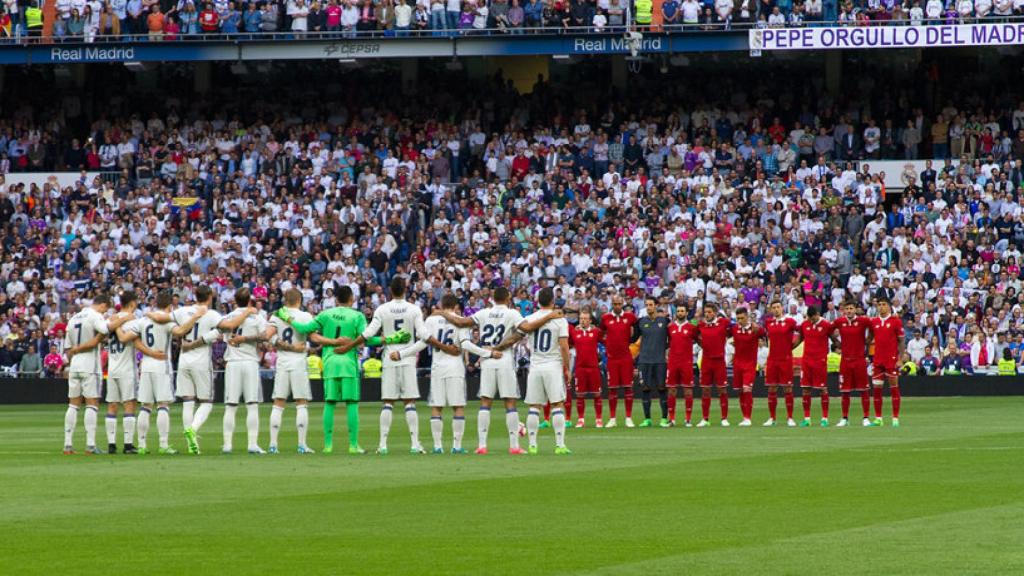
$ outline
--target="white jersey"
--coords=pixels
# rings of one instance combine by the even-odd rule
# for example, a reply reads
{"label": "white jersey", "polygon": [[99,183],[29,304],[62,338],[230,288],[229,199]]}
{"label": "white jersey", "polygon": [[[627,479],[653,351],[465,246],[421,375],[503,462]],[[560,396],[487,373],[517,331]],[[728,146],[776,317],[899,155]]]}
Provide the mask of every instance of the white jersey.
{"label": "white jersey", "polygon": [[[498,345],[523,322],[523,318],[519,311],[503,305],[495,305],[495,306],[478,311],[470,317],[476,324],[480,332],[479,346],[491,348]],[[508,351],[499,359],[482,359],[482,366],[491,366],[506,365],[510,367],[514,366],[514,353]]]}
{"label": "white jersey", "polygon": [[[249,362],[258,363],[259,357],[257,344],[252,342],[243,343],[236,347],[229,344],[226,349],[224,358],[226,362]],[[261,313],[248,316],[239,327],[232,331],[223,332],[246,337],[260,336],[266,330],[268,323]],[[243,312],[237,309],[227,315],[228,319],[235,317]]]}
{"label": "white jersey", "polygon": [[[212,358],[210,344],[221,335],[217,328],[224,316],[213,310],[209,310],[196,321],[191,331],[183,336],[183,341],[190,343],[202,339],[206,344],[181,353],[179,357],[178,366],[179,372],[186,369],[212,371]],[[175,310],[171,315],[173,324],[179,326],[185,323],[195,314],[196,306],[187,306]]]}
{"label": "white jersey", "polygon": [[[98,334],[110,334],[107,322],[101,314],[92,307],[87,307],[74,315],[68,322],[65,340],[65,349],[82,344],[91,340]],[[100,362],[101,347],[97,346],[91,350],[74,355],[70,361],[69,372],[96,374],[102,374]]]}
{"label": "white jersey", "polygon": [[[443,343],[457,345],[461,350],[464,342],[471,340],[471,330],[458,328],[439,315],[433,315],[427,318],[425,322],[427,333]],[[441,378],[465,378],[465,363],[462,355],[453,356],[435,348],[432,353],[431,375]]]}
{"label": "white jersey", "polygon": [[[133,379],[137,373],[136,350],[131,342],[123,343],[112,333],[108,347],[108,378],[117,378]],[[122,324],[121,331],[138,333],[135,327],[141,320],[135,319]]]}
{"label": "white jersey", "polygon": [[[306,351],[301,353],[278,349],[276,367],[276,371],[306,371],[308,368]],[[276,328],[275,344],[278,340],[290,345],[300,344],[305,346],[307,342],[307,336],[294,329],[290,324],[283,321],[275,315],[270,320],[270,324]],[[302,323],[312,322],[313,318],[309,313],[293,308],[287,308],[295,322]]]}
{"label": "white jersey", "polygon": [[[568,323],[563,317],[548,322],[541,328],[526,336],[530,352],[530,369],[555,367],[562,368],[562,357],[559,343],[562,338],[569,338]],[[526,318],[527,323],[549,315],[550,310],[539,310]]]}
{"label": "white jersey", "polygon": [[147,347],[155,351],[162,352],[168,357],[164,360],[160,360],[144,355],[139,370],[144,373],[150,372],[171,374],[171,353],[172,323],[159,324],[146,317],[132,323],[132,331],[138,334],[141,341]]}
{"label": "white jersey", "polygon": [[418,305],[402,300],[395,299],[380,306],[374,311],[372,320],[362,335],[365,340],[382,332],[385,337],[396,333],[403,329],[409,332],[412,337],[411,344],[393,345],[384,346],[383,357],[383,367],[400,366],[415,366],[416,362],[415,354],[396,361],[390,359],[391,352],[400,352],[420,340],[424,340],[430,336],[425,326],[422,312]]}

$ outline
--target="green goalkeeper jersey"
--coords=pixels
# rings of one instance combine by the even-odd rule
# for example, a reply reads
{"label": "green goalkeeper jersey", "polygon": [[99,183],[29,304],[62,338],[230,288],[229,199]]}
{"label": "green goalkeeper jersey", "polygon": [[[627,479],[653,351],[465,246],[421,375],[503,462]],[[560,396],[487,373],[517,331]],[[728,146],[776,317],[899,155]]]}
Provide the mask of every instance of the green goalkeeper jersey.
{"label": "green goalkeeper jersey", "polygon": [[[365,316],[360,312],[348,307],[337,307],[320,312],[312,321],[305,323],[292,323],[293,327],[301,333],[306,334],[317,332],[327,338],[335,338],[344,337],[352,339],[358,338],[366,328],[367,324]],[[345,354],[336,354],[332,346],[322,347],[323,375],[325,379],[336,378],[359,378],[358,348],[354,348]]]}

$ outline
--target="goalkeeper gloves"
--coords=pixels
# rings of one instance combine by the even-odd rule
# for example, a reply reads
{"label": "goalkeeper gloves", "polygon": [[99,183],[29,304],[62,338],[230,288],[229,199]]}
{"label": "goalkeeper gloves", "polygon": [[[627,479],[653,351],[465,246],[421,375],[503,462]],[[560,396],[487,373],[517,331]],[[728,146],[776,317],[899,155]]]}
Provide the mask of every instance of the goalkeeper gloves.
{"label": "goalkeeper gloves", "polygon": [[287,309],[282,307],[276,311],[275,316],[276,316],[283,321],[290,324],[292,319],[290,314]]}
{"label": "goalkeeper gloves", "polygon": [[411,334],[407,331],[403,329],[391,335],[384,338],[384,343],[388,345],[401,344],[405,344],[411,340]]}

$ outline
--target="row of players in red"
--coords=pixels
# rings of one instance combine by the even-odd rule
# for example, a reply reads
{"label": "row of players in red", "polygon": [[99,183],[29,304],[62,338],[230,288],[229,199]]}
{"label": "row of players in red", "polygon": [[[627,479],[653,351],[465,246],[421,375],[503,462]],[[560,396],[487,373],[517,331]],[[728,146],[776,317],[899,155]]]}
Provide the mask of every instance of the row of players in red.
{"label": "row of players in red", "polygon": [[[674,425],[678,387],[684,390],[686,425],[690,425],[693,406],[694,370],[694,345],[698,343],[703,351],[698,385],[702,388],[702,425],[707,425],[710,414],[711,388],[715,388],[719,396],[723,425],[728,422],[729,394],[725,359],[727,338],[732,338],[734,347],[732,386],[739,391],[743,425],[749,426],[753,408],[752,388],[757,370],[758,347],[763,338],[768,341],[768,357],[765,368],[765,383],[768,389],[769,425],[775,424],[779,388],[783,389],[788,423],[793,426],[793,350],[802,342],[804,346],[800,372],[805,423],[810,420],[812,391],[819,391],[823,424],[828,423],[829,395],[826,385],[827,361],[831,341],[838,341],[841,350],[840,387],[842,398],[842,426],[847,425],[851,393],[860,393],[865,426],[882,424],[883,386],[889,383],[894,425],[899,426],[900,394],[898,383],[898,360],[903,353],[904,333],[901,320],[893,315],[890,301],[882,299],[877,302],[879,316],[870,318],[858,314],[856,303],[843,304],[843,316],[832,322],[826,321],[814,307],[808,309],[807,320],[799,324],[792,318],[784,316],[781,302],[770,305],[771,316],[763,326],[753,323],[745,309],[736,309],[734,321],[722,316],[715,304],[704,305],[702,321],[695,323],[686,320],[686,310],[680,308],[668,328],[667,375],[664,383],[668,388],[667,419]],[[623,388],[627,422],[631,422],[632,413],[634,360],[631,350],[638,318],[634,313],[623,310],[622,298],[614,298],[612,312],[603,316],[599,327],[594,325],[588,312],[582,313],[579,325],[570,331],[570,343],[575,349],[575,383],[578,415],[582,421],[586,396],[595,396],[594,406],[599,423],[602,416],[600,397],[601,378],[597,348],[603,342],[606,349],[611,425],[615,422],[619,391]],[[873,339],[874,346],[872,382],[875,420],[869,419],[870,391],[867,358],[868,346]]]}

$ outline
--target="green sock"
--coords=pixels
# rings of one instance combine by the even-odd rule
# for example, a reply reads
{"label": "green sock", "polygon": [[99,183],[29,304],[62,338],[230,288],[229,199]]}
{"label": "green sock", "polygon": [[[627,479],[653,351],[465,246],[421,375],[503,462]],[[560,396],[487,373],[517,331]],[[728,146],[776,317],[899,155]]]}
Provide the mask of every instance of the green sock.
{"label": "green sock", "polygon": [[324,406],[323,423],[323,429],[325,441],[325,445],[330,446],[333,440],[334,415],[335,409],[335,402],[327,401]]}
{"label": "green sock", "polygon": [[356,402],[347,402],[347,421],[349,436],[349,442],[350,446],[358,446],[359,426],[359,404]]}

